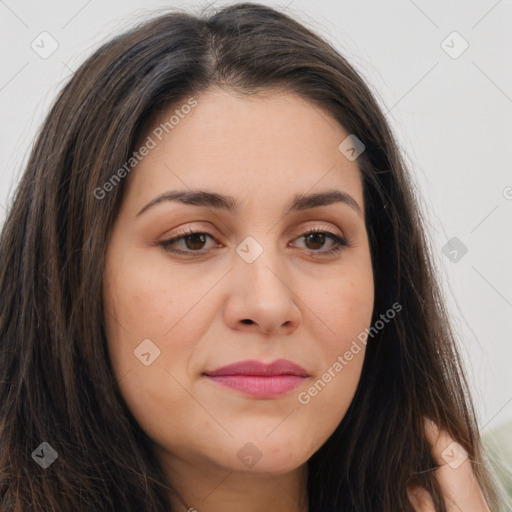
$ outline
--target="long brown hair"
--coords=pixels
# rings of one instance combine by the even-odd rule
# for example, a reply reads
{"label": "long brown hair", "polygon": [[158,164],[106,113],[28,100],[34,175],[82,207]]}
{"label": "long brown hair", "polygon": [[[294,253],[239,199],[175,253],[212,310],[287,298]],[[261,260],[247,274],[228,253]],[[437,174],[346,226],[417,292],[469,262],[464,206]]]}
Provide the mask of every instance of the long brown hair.
{"label": "long brown hair", "polygon": [[[411,511],[405,487],[416,482],[431,492],[439,512],[447,510],[434,477],[435,466],[424,434],[423,419],[426,415],[445,429],[470,454],[474,470],[490,506],[497,510],[498,496],[485,462],[472,402],[431,260],[414,187],[387,121],[366,84],[354,69],[332,46],[291,17],[263,5],[243,3],[198,16],[179,11],[165,12],[103,45],[82,65],[59,94],[40,131],[3,228],[0,246],[0,495],[1,511],[171,511],[169,497],[172,487],[152,453],[150,441],[129,412],[115,381],[106,346],[102,283],[105,249],[123,194],[125,180],[120,180],[107,194],[95,194],[129,159],[157,113],[215,84],[246,95],[270,88],[285,88],[324,108],[366,146],[357,161],[363,178],[366,219],[375,279],[374,321],[397,300],[404,310],[373,338],[369,338],[360,383],[348,412],[334,433],[307,463],[309,511]],[[57,453],[57,460],[43,470],[31,453],[49,449],[45,442]]]}

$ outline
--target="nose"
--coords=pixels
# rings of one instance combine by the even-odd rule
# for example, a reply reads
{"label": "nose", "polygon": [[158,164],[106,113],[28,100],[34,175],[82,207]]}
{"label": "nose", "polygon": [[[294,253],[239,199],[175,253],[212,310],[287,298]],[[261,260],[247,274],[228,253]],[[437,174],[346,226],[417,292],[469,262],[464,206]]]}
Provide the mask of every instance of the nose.
{"label": "nose", "polygon": [[231,329],[241,332],[251,332],[269,335],[288,335],[300,326],[301,314],[296,302],[299,299],[293,290],[293,285],[280,255],[275,251],[266,248],[255,260],[250,263],[238,255],[235,255],[234,267],[230,273],[230,291],[224,311],[225,322]]}

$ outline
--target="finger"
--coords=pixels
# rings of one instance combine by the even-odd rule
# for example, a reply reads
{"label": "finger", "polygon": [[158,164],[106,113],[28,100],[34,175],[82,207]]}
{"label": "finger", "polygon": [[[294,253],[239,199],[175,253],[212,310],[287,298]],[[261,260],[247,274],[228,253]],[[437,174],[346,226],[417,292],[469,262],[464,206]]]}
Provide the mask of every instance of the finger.
{"label": "finger", "polygon": [[427,438],[431,446],[432,454],[435,461],[440,467],[449,464],[452,468],[464,466],[463,469],[467,470],[467,468],[471,469],[471,464],[467,452],[460,444],[456,443],[450,435],[446,431],[439,428],[436,423],[429,419],[425,419],[425,430]]}
{"label": "finger", "polygon": [[431,496],[423,487],[419,486],[407,488],[408,497],[412,505],[415,512],[436,512],[435,506]]}
{"label": "finger", "polygon": [[448,512],[459,512],[463,510],[467,512],[490,512],[472,468],[471,462],[465,449],[450,436],[446,431],[442,430],[433,422],[427,419],[425,423],[426,435],[432,449],[433,458],[440,467],[436,471],[436,476],[443,494],[447,502]]}

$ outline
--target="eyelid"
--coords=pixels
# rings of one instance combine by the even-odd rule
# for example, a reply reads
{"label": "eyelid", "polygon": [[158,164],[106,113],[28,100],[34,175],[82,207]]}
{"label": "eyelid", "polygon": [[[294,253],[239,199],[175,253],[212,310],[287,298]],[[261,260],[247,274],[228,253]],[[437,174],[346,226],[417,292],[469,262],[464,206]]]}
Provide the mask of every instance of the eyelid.
{"label": "eyelid", "polygon": [[[335,255],[344,249],[352,247],[352,241],[348,239],[342,234],[337,234],[333,233],[332,229],[316,225],[309,228],[304,227],[299,234],[292,238],[292,241],[288,243],[287,247],[296,240],[303,238],[312,234],[319,233],[323,234],[333,242],[333,247],[326,250],[302,249],[310,256],[314,256],[320,258],[327,258]],[[192,250],[170,249],[171,245],[186,238],[187,236],[191,236],[199,234],[208,236],[215,242],[217,242],[217,247],[219,247],[217,238],[211,233],[207,229],[193,228],[190,225],[178,232],[175,232],[173,236],[158,243],[165,251],[179,256],[187,257],[188,259],[209,254],[212,249],[194,251]]]}
{"label": "eyelid", "polygon": [[[200,225],[192,224],[194,225],[189,224],[182,228],[178,228],[169,235],[163,237],[163,241],[168,241],[181,236],[199,233],[207,234],[216,239],[219,238],[210,230]],[[329,233],[340,238],[346,238],[341,230],[335,231],[330,227],[315,224],[308,226],[304,226],[299,229],[297,234],[292,238],[294,239],[312,231],[323,232]]]}
{"label": "eyelid", "polygon": [[211,235],[212,237],[216,237],[211,230],[200,225],[194,224],[188,224],[184,227],[179,227],[174,229],[167,232],[162,237],[163,241],[167,241],[171,239],[179,236],[192,234],[200,232]]}

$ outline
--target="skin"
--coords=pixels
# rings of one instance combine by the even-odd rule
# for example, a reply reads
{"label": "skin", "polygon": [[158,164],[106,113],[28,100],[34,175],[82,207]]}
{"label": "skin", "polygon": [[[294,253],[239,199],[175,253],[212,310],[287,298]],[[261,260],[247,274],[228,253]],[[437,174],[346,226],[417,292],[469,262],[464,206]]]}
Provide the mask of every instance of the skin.
{"label": "skin", "polygon": [[[356,160],[351,162],[337,148],[349,134],[326,112],[289,92],[277,91],[246,97],[221,89],[211,89],[197,97],[198,104],[156,145],[128,176],[124,198],[107,249],[104,273],[104,297],[109,355],[121,392],[135,419],[154,443],[154,452],[180,497],[172,497],[173,510],[271,512],[307,512],[306,462],[330,436],[344,416],[354,396],[361,371],[366,346],[359,341],[360,351],[305,405],[298,400],[299,393],[308,390],[348,350],[361,332],[370,327],[374,297],[374,284],[368,238],[364,220],[363,188]],[[309,375],[300,387],[282,396],[268,399],[251,397],[208,380],[202,373],[240,360],[255,359],[267,363],[283,358],[305,367]],[[232,196],[241,204],[237,215],[217,208],[162,201],[138,215],[142,208],[162,193],[200,189]],[[295,194],[319,193],[329,190],[344,191],[356,202],[359,211],[341,202],[283,215]],[[308,240],[304,233],[313,228],[348,239],[350,245],[330,255],[324,253],[337,245],[329,236]],[[236,251],[250,235],[264,251],[250,264]],[[185,234],[186,228],[208,235],[192,241],[181,238],[168,247],[185,252],[180,255],[168,251],[160,243]],[[142,341],[150,338],[150,364],[145,365],[133,354]],[[241,450],[260,458],[250,466],[238,456]],[[161,116],[167,121],[178,104]]]}
{"label": "skin", "polygon": [[[305,511],[305,462],[325,442],[342,419],[351,402],[359,380],[364,354],[364,349],[306,406],[297,401],[299,392],[306,390],[348,349],[361,331],[370,326],[374,297],[372,267],[365,224],[362,185],[356,161],[350,162],[337,148],[348,135],[327,114],[292,94],[276,92],[246,99],[221,90],[211,90],[197,98],[199,104],[140,163],[129,177],[126,193],[108,248],[105,266],[105,300],[110,357],[124,397],[136,419],[155,444],[155,451],[187,504],[200,512],[223,511]],[[311,376],[299,388],[279,398],[257,399],[208,381],[201,373],[241,360],[254,359],[269,363],[283,357],[304,367]],[[242,204],[238,216],[223,210],[165,201],[136,216],[143,206],[164,191],[198,189],[232,195]],[[316,193],[332,189],[344,191],[358,203],[361,213],[341,202],[283,216],[283,212],[295,194]],[[182,234],[178,231],[188,227],[213,235],[201,244],[174,243],[173,248],[191,252],[196,247],[203,255],[180,256],[165,251],[158,243]],[[321,254],[335,245],[332,240],[307,242],[303,234],[314,227],[349,239],[353,245],[327,257]],[[159,357],[148,367],[134,357],[134,349],[147,337],[162,351]],[[253,263],[247,263],[235,250],[250,235],[263,247],[263,252]],[[245,466],[236,455],[246,443],[252,443],[263,456],[252,468]]]}
{"label": "skin", "polygon": [[[473,471],[470,458],[466,457],[466,453],[445,430],[441,430],[434,422],[425,418],[425,432],[431,447],[434,460],[439,467],[436,471],[436,478],[447,503],[447,512],[491,512]],[[416,512],[436,512],[432,497],[423,487],[410,487],[407,494]],[[455,459],[450,457],[453,445],[457,446]]]}

